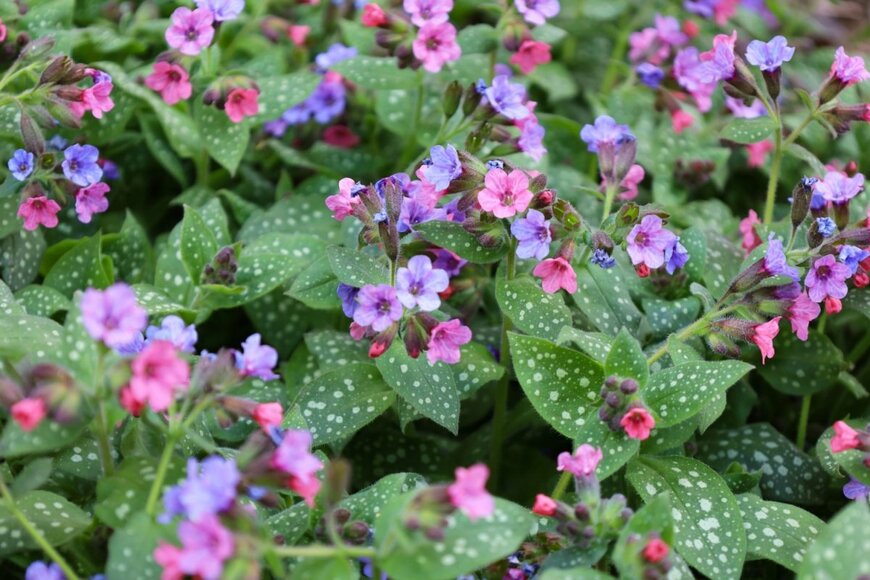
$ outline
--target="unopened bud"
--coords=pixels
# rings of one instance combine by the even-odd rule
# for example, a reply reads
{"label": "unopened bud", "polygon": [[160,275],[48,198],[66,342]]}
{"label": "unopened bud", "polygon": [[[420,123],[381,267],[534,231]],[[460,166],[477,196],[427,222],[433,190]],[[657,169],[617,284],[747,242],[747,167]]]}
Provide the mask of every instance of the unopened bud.
{"label": "unopened bud", "polygon": [[462,87],[458,81],[454,80],[446,87],[443,99],[443,108],[446,118],[449,119],[454,115],[458,108],[462,98]]}
{"label": "unopened bud", "polygon": [[73,62],[68,56],[58,56],[52,60],[42,73],[39,80],[39,85],[50,84],[57,82],[64,77],[72,66]]}

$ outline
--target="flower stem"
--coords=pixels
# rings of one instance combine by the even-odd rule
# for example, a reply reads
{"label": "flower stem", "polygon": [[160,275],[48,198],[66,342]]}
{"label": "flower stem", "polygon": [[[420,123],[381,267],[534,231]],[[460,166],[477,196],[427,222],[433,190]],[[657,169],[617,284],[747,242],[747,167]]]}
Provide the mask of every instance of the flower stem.
{"label": "flower stem", "polygon": [[805,448],[807,428],[812,396],[811,394],[803,396],[796,440],[796,446],[801,450]]}
{"label": "flower stem", "polygon": [[159,499],[161,490],[163,486],[174,451],[178,436],[177,432],[171,430],[169,434],[162,454],[160,458],[155,478],[150,490],[146,505],[145,510],[149,517],[154,517],[157,503]]}
{"label": "flower stem", "polygon": [[[674,335],[673,335],[676,340],[683,340],[693,335],[699,330],[708,324],[708,319],[710,318],[710,314],[708,314],[693,323]],[[647,363],[651,365],[662,357],[668,353],[669,344],[667,340],[663,345],[648,358]]]}
{"label": "flower stem", "polygon": [[[495,486],[499,482],[500,467],[502,456],[507,409],[510,374],[512,367],[508,336],[513,327],[512,322],[507,316],[503,316],[500,341],[500,362],[504,368],[504,373],[496,388],[494,406],[489,464],[491,471],[491,480]],[[505,276],[508,282],[514,278],[516,266],[516,252],[515,243],[512,238],[508,251]]]}
{"label": "flower stem", "polygon": [[570,483],[572,475],[570,471],[563,471],[551,495],[552,499],[559,501],[567,489]]}
{"label": "flower stem", "polygon": [[614,186],[609,184],[606,189],[601,221],[603,225],[603,223],[610,215],[615,198],[617,188]]}
{"label": "flower stem", "polygon": [[775,132],[775,148],[773,160],[771,166],[766,198],[763,221],[765,225],[772,223],[774,215],[774,211],[776,195],[781,166],[784,150],[782,136],[781,124],[780,123]]}
{"label": "flower stem", "polygon": [[2,479],[0,477],[0,491],[8,509],[25,531],[54,563],[60,567],[68,580],[78,580],[79,577],[70,565],[54,548],[18,508],[15,503],[14,499]]}
{"label": "flower stem", "polygon": [[[318,544],[317,545],[299,546],[273,546],[269,548],[278,556],[287,557],[302,557],[327,558],[339,555],[339,549],[334,546]],[[346,546],[341,552],[344,556],[357,558],[361,557],[372,558],[376,555],[376,550],[372,547],[362,547]]]}
{"label": "flower stem", "polygon": [[114,468],[107,422],[105,405],[104,401],[100,400],[97,405],[97,413],[95,419],[95,433],[97,440],[103,473],[105,477],[109,477],[113,474]]}

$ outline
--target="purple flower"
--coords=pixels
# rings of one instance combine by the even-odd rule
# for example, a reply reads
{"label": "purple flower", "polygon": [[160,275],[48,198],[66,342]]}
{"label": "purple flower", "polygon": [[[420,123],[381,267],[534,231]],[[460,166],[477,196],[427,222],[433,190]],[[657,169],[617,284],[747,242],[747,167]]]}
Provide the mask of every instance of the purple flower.
{"label": "purple flower", "polygon": [[137,334],[135,339],[129,343],[113,349],[115,352],[121,356],[133,356],[141,352],[146,345],[144,336],[141,332]]}
{"label": "purple flower", "polygon": [[836,226],[834,220],[828,217],[816,218],[818,232],[823,238],[827,238],[833,235],[836,231]]}
{"label": "purple flower", "polygon": [[664,79],[665,75],[664,71],[659,67],[650,63],[642,63],[635,68],[635,71],[640,81],[644,84],[653,89],[657,89]]}
{"label": "purple flower", "polygon": [[597,153],[600,147],[604,144],[614,144],[617,148],[624,143],[635,140],[635,137],[627,125],[620,125],[611,117],[607,115],[600,115],[595,121],[593,125],[587,124],[583,127],[580,133],[580,137],[588,146],[588,152]]}
{"label": "purple flower", "polygon": [[423,311],[435,311],[440,305],[440,298],[437,294],[446,290],[449,284],[449,276],[445,271],[438,269],[433,269],[431,259],[423,254],[410,258],[407,267],[399,268],[396,277],[396,295],[403,306],[410,309],[416,307]]}
{"label": "purple flower", "polygon": [[414,230],[414,226],[436,219],[445,217],[444,211],[436,208],[434,209],[417,199],[412,197],[404,199],[401,208],[398,225],[398,231],[401,233]]}
{"label": "purple flower", "polygon": [[[288,126],[293,126],[303,124],[307,122],[312,118],[313,112],[309,105],[310,96],[309,99],[303,102],[285,110],[279,119]],[[342,111],[344,107],[342,103]]]}
{"label": "purple flower", "polygon": [[847,86],[850,86],[870,78],[870,73],[866,70],[863,58],[859,57],[849,57],[842,46],[835,51],[835,58],[831,70],[831,75]]}
{"label": "purple flower", "polygon": [[235,364],[243,376],[254,376],[264,380],[270,380],[277,379],[278,375],[273,372],[278,360],[277,350],[267,345],[261,345],[261,336],[258,332],[249,336],[242,345],[242,352],[235,351]]}
{"label": "purple flower", "polygon": [[[306,109],[308,118],[313,117],[315,121],[321,124],[327,124],[344,112],[346,104],[346,91],[342,82],[322,82],[310,96],[306,102]],[[285,121],[289,121],[287,117],[283,117]]]}
{"label": "purple flower", "polygon": [[850,245],[844,245],[839,248],[838,260],[850,268],[852,276],[856,273],[860,262],[861,262],[870,256],[870,252],[860,248]]}
{"label": "purple flower", "polygon": [[435,259],[433,263],[433,268],[444,270],[451,277],[458,276],[463,268],[468,262],[451,251],[444,249],[435,249],[430,251],[435,255]]}
{"label": "purple flower", "polygon": [[844,173],[836,171],[829,171],[822,180],[817,182],[815,186],[814,192],[821,194],[824,199],[838,205],[844,204],[860,193],[863,189],[865,179],[863,175],[859,173],[850,178]]}
{"label": "purple flower", "polygon": [[265,123],[263,127],[264,131],[269,135],[276,138],[282,137],[287,132],[288,124],[282,118],[278,118]]}
{"label": "purple flower", "polygon": [[99,158],[99,150],[95,147],[91,145],[82,145],[76,144],[71,146],[64,151],[64,159],[62,166],[64,174],[68,180],[81,187],[85,187],[99,182],[104,172],[97,162]]}
{"label": "purple flower", "polygon": [[746,58],[749,63],[758,67],[765,72],[771,72],[779,69],[783,63],[791,60],[796,48],[787,46],[787,39],[779,34],[766,43],[758,40],[754,40],[749,43],[746,52]]}
{"label": "purple flower", "polygon": [[174,516],[182,516],[193,521],[199,520],[205,516],[218,514],[232,507],[236,497],[236,488],[242,479],[234,460],[215,456],[207,458],[200,463],[194,458],[188,459],[186,480],[179,484],[168,489],[164,496],[165,513],[160,517],[161,523],[169,523]]}
{"label": "purple flower", "polygon": [[552,18],[559,14],[560,10],[560,5],[559,0],[515,0],[515,5],[518,11],[528,23],[536,25],[541,25],[545,23],[547,19]]}
{"label": "purple flower", "polygon": [[430,149],[430,157],[431,163],[426,171],[426,180],[434,185],[437,190],[445,190],[450,185],[451,181],[459,177],[462,172],[462,166],[459,160],[457,152],[454,146],[450,145],[446,147],[436,145]]}
{"label": "purple flower", "polygon": [[647,215],[642,219],[640,224],[635,225],[627,237],[627,251],[633,265],[644,264],[652,270],[665,264],[665,252],[672,247],[676,239],[676,235],[664,228],[662,219],[655,215]]}
{"label": "purple flower", "polygon": [[[843,486],[843,493],[845,497],[851,500],[867,500],[868,496],[870,496],[870,487],[859,481],[851,477],[850,481]],[[27,580],[30,580],[29,575]]]}
{"label": "purple flower", "polygon": [[103,172],[103,177],[107,180],[111,181],[120,179],[121,176],[120,171],[116,163],[110,160],[104,160],[102,164]]}
{"label": "purple flower", "polygon": [[59,565],[55,563],[51,563],[47,564],[41,561],[33,561],[27,568],[25,574],[25,580],[65,580],[65,576]]}
{"label": "purple flower", "polygon": [[194,353],[198,335],[194,324],[186,325],[184,321],[179,317],[174,315],[169,315],[164,318],[159,327],[151,325],[146,330],[145,334],[148,342],[156,340],[165,340],[171,342],[178,350],[188,353]]}
{"label": "purple flower", "polygon": [[349,318],[353,318],[354,313],[357,305],[356,297],[360,289],[340,282],[337,289],[337,293],[342,303],[342,309],[345,315]]}
{"label": "purple flower", "polygon": [[768,274],[772,276],[787,276],[798,282],[800,278],[800,274],[797,268],[790,266],[787,260],[781,241],[772,234],[769,236],[768,247],[764,259],[764,267]]}
{"label": "purple flower", "polygon": [[522,85],[510,82],[510,77],[503,75],[494,77],[492,85],[485,90],[485,95],[492,108],[505,117],[512,120],[517,120],[524,119],[529,115],[529,111],[524,102],[526,94],[526,89]]}
{"label": "purple flower", "polygon": [[123,283],[117,283],[102,291],[90,288],[83,293],[80,304],[83,325],[88,333],[93,339],[101,341],[111,348],[120,348],[135,341],[147,324],[147,313],[138,303],[134,292],[131,287]]}
{"label": "purple flower", "polygon": [[547,153],[547,149],[543,144],[543,139],[546,133],[544,128],[532,115],[523,122],[520,136],[517,143],[521,151],[537,162]]}
{"label": "purple flower", "polygon": [[714,15],[716,5],[722,0],[684,0],[683,5],[685,9],[689,12],[708,19],[712,18]]}
{"label": "purple flower", "polygon": [[678,52],[675,58],[673,71],[678,84],[689,92],[696,101],[701,112],[708,112],[712,105],[711,97],[717,86],[716,81],[711,82],[707,79],[706,66],[700,59],[699,51],[693,47],[688,47]]}
{"label": "purple flower", "polygon": [[603,249],[599,248],[594,250],[590,258],[590,262],[598,266],[603,269],[610,269],[616,265],[616,260]]}
{"label": "purple flower", "polygon": [[845,281],[852,275],[850,267],[844,264],[838,263],[833,255],[827,255],[816,260],[807,274],[805,280],[805,284],[810,299],[817,303],[824,301],[826,297],[841,299],[845,297],[848,291]]}
{"label": "purple flower", "polygon": [[46,145],[50,148],[57,151],[61,151],[67,147],[68,143],[67,139],[66,139],[60,135],[54,135],[52,138],[46,141]]}
{"label": "purple flower", "polygon": [[213,26],[214,16],[210,10],[200,9],[192,10],[186,7],[180,7],[175,10],[171,17],[172,25],[165,31],[165,38],[169,46],[179,50],[183,55],[193,56],[197,55],[205,48],[209,46],[214,36],[214,30]]}
{"label": "purple flower", "polygon": [[357,305],[354,315],[354,321],[364,327],[370,327],[376,332],[382,332],[401,319],[403,312],[402,305],[398,298],[396,289],[386,284],[380,285],[368,285],[361,288],[357,298]]}
{"label": "purple flower", "polygon": [[544,259],[549,253],[552,237],[549,225],[550,223],[540,211],[530,209],[527,213],[526,217],[515,220],[511,225],[511,233],[519,242],[516,252],[517,256],[523,259],[528,259],[533,257],[538,260]]}
{"label": "purple flower", "polygon": [[327,50],[327,51],[316,56],[315,62],[318,72],[324,73],[336,64],[345,60],[353,58],[357,56],[357,48],[346,46],[340,43],[333,43]]}
{"label": "purple flower", "polygon": [[665,249],[665,266],[667,273],[672,275],[676,270],[681,268],[689,261],[689,255],[686,248],[679,242],[679,237],[675,236],[674,242]]}
{"label": "purple flower", "polygon": [[703,82],[712,83],[730,79],[736,74],[735,62],[734,45],[736,41],[736,32],[731,36],[719,34],[714,39],[712,49],[700,56],[703,63],[700,73]]}
{"label": "purple flower", "polygon": [[237,19],[245,7],[245,0],[195,0],[197,7],[201,9],[206,9],[212,12],[215,21],[221,22]]}
{"label": "purple flower", "polygon": [[421,27],[428,23],[439,24],[446,23],[450,12],[453,8],[453,0],[404,0],[403,5],[404,10],[411,16],[411,20],[416,26]]}
{"label": "purple flower", "polygon": [[725,100],[726,106],[735,117],[750,119],[768,115],[767,109],[764,106],[763,102],[759,99],[754,99],[751,105],[748,106],[744,104],[743,100],[734,98],[726,95]]}
{"label": "purple flower", "polygon": [[19,181],[24,181],[32,172],[34,168],[34,154],[23,149],[17,149],[13,154],[12,158],[8,161],[7,166],[13,177]]}

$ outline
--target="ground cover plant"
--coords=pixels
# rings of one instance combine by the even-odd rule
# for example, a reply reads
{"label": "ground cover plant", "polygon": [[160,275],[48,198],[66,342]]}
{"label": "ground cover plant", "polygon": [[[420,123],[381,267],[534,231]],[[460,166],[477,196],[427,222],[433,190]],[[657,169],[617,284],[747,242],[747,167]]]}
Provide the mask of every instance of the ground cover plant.
{"label": "ground cover plant", "polygon": [[866,385],[870,379],[870,214],[863,170],[870,164],[863,10],[858,3],[716,0],[633,2],[629,0],[7,0],[0,5],[0,134],[0,565],[5,577],[38,580],[85,578],[511,579],[870,578],[870,408]]}

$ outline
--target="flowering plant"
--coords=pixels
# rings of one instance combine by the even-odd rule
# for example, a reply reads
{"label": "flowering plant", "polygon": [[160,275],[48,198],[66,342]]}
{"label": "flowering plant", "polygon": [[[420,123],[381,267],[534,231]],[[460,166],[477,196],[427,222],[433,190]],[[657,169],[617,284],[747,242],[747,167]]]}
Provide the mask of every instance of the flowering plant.
{"label": "flowering plant", "polygon": [[870,485],[870,410],[867,395],[870,301],[870,217],[863,173],[870,105],[859,101],[870,74],[844,30],[811,32],[802,14],[774,2],[718,0],[631,3],[608,0],[208,0],[119,2],[17,0],[0,5],[0,207],[0,559],[13,576],[35,580],[89,578],[346,578],[447,579],[765,577],[791,572],[801,578],[866,577]]}

